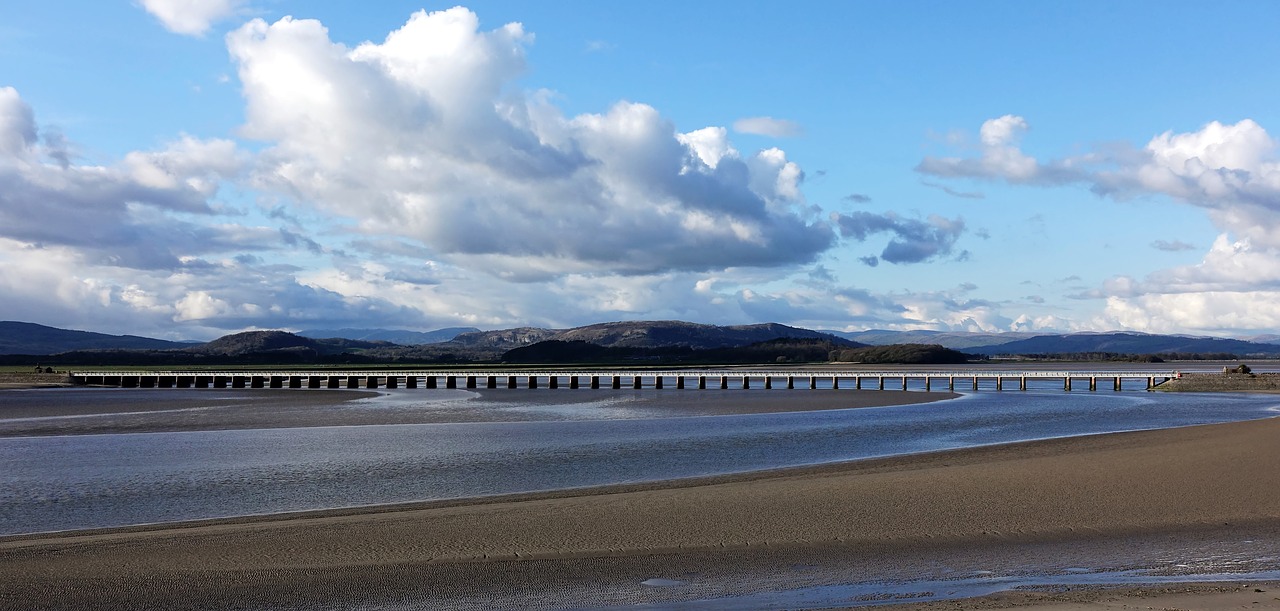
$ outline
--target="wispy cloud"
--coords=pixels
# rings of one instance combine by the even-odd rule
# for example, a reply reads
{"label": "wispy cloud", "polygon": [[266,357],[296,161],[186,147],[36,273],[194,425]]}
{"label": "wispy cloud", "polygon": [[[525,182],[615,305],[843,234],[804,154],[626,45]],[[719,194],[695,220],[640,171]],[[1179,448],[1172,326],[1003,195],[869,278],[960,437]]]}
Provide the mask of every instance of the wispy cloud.
{"label": "wispy cloud", "polygon": [[1158,250],[1170,252],[1176,252],[1190,250],[1197,248],[1193,245],[1179,240],[1168,241],[1164,240],[1156,240],[1150,245],[1154,248]]}
{"label": "wispy cloud", "polygon": [[803,132],[802,126],[793,121],[764,116],[739,119],[733,123],[733,130],[739,133],[759,135],[781,138],[800,136]]}
{"label": "wispy cloud", "polygon": [[985,194],[979,191],[962,191],[954,189],[946,185],[923,180],[919,182],[924,186],[940,190],[951,196],[964,199],[985,199]]}

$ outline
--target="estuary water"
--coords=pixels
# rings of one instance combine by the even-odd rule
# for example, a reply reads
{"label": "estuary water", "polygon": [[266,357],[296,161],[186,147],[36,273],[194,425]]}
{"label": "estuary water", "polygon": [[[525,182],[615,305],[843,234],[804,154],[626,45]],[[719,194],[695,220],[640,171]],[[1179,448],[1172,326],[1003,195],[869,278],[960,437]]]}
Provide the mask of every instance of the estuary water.
{"label": "estuary water", "polygon": [[[584,409],[582,404],[503,402],[507,421],[234,429],[161,432],[0,437],[0,534],[43,532],[547,490],[734,473],[1047,438],[1255,419],[1279,415],[1280,397],[1263,395],[1175,394],[1136,392],[1065,393],[1060,391],[978,392],[935,403],[823,411],[687,417],[655,417],[654,403],[695,400],[688,391],[646,391],[646,401],[609,401],[605,390],[600,409]],[[347,403],[343,410],[444,410],[456,416],[486,406],[465,392],[437,396],[421,391],[402,391]],[[742,391],[744,399],[789,401],[811,391]],[[131,391],[146,401],[165,402],[165,392],[143,391]]]}

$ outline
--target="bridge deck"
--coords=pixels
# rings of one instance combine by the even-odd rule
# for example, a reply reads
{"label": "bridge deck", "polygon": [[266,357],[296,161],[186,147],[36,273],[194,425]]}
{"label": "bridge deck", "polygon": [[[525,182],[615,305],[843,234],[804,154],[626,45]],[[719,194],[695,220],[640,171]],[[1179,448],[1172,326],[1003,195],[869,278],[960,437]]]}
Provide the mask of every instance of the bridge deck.
{"label": "bridge deck", "polygon": [[854,389],[862,389],[865,381],[871,381],[878,390],[885,390],[885,380],[899,380],[901,389],[907,390],[909,381],[921,382],[926,390],[932,390],[934,380],[944,381],[948,390],[954,390],[957,379],[970,381],[974,390],[978,390],[980,381],[994,382],[996,390],[1003,390],[1005,381],[1016,381],[1020,390],[1026,390],[1029,380],[1060,380],[1064,390],[1072,390],[1072,380],[1086,379],[1090,390],[1097,390],[1097,379],[1111,380],[1114,390],[1121,390],[1125,379],[1145,379],[1146,389],[1178,376],[1178,372],[1097,370],[1029,371],[887,369],[874,371],[818,369],[760,369],[594,370],[590,369],[460,370],[397,370],[149,371],[110,370],[73,372],[70,377],[78,383],[92,385],[157,388],[365,388],[420,388],[440,388],[439,380],[444,378],[444,388],[458,388],[460,381],[465,388],[520,388],[538,388],[544,384],[549,388],[558,388],[562,379],[567,379],[568,388],[583,388],[581,381],[586,379],[588,388],[622,388],[624,379],[630,388],[652,387],[661,389],[668,380],[683,389],[691,379],[696,388],[729,388],[729,380],[736,380],[742,388],[750,388],[753,381],[772,389],[776,381],[788,388],[819,388],[818,382],[838,390],[842,381],[852,381]]}

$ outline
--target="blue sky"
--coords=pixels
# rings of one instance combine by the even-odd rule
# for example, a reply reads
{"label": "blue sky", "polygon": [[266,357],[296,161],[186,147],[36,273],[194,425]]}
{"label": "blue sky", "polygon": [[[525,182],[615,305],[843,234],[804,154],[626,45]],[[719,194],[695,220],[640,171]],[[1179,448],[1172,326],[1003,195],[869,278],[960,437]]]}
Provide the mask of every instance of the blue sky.
{"label": "blue sky", "polygon": [[1280,115],[1276,3],[816,2],[794,5],[730,2],[477,2],[469,4],[141,0],[25,3],[0,9],[0,318],[100,331],[198,340],[251,328],[571,326],[613,320],[677,319],[720,324],[778,322],[814,328],[1064,332],[1118,330],[1246,337],[1280,331]]}

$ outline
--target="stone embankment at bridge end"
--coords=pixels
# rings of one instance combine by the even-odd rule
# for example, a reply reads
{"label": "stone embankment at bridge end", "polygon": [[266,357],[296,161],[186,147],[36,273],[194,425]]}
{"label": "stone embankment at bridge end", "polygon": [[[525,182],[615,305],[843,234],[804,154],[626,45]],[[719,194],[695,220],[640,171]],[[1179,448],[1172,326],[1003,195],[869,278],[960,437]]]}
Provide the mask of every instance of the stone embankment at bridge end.
{"label": "stone embankment at bridge end", "polygon": [[1280,373],[1198,373],[1194,374],[1184,374],[1180,377],[1169,380],[1154,387],[1152,390],[1170,392],[1267,392],[1280,393]]}

